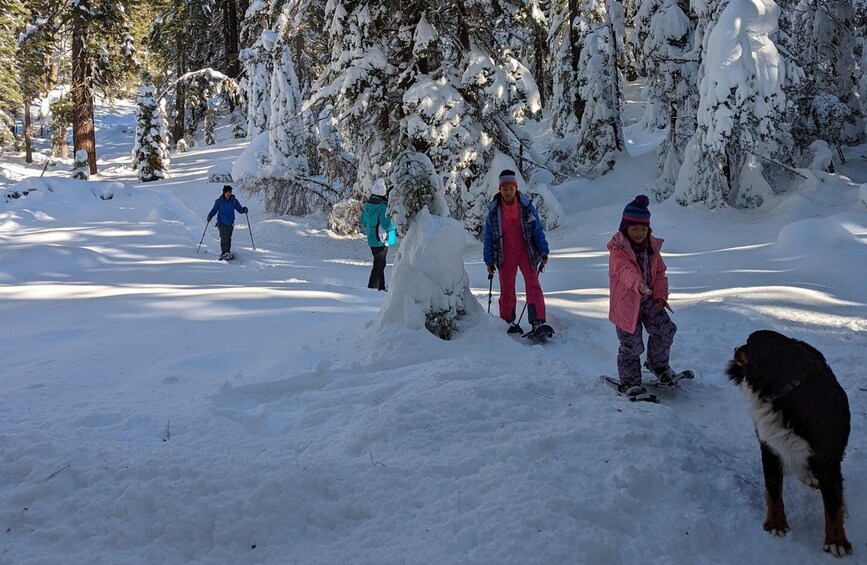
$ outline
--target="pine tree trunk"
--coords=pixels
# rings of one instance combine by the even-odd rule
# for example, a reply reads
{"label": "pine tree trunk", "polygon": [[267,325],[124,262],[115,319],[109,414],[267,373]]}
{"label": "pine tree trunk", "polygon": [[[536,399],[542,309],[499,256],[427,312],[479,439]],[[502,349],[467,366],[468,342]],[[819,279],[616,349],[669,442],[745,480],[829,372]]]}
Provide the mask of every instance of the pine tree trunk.
{"label": "pine tree trunk", "polygon": [[[172,138],[175,145],[184,135],[185,111],[186,103],[185,96],[186,86],[178,82],[176,89],[175,104],[175,117],[172,129]],[[185,65],[184,58],[180,49],[178,51],[179,55],[178,59],[176,72],[178,77],[183,76]],[[181,45],[180,33],[177,40],[179,49]]]}
{"label": "pine tree trunk", "polygon": [[33,163],[31,136],[31,124],[30,105],[31,101],[29,97],[25,97],[23,102],[24,108],[24,137],[25,159],[25,163]]}
{"label": "pine tree trunk", "polygon": [[612,110],[614,115],[612,126],[614,130],[615,146],[618,151],[622,151],[624,147],[623,135],[621,122],[622,118],[622,109],[621,107],[623,95],[620,88],[620,72],[617,60],[617,39],[610,13],[606,15],[609,32],[610,49],[608,57],[612,83]]}
{"label": "pine tree trunk", "polygon": [[72,69],[73,87],[72,91],[73,105],[73,139],[74,151],[87,150],[90,174],[96,174],[97,170],[96,163],[95,140],[93,118],[93,85],[91,75],[91,66],[84,43],[84,29],[80,22],[76,21],[73,26],[72,51]]}
{"label": "pine tree trunk", "polygon": [[547,53],[547,36],[546,31],[542,26],[536,25],[534,28],[534,72],[540,96],[540,104],[545,108],[547,97],[547,86],[549,82],[548,78],[545,72],[545,56]]}
{"label": "pine tree trunk", "polygon": [[224,42],[224,46],[226,61],[226,67],[225,74],[232,78],[238,77],[240,73],[239,50],[239,38],[238,7],[235,0],[223,0]]}
{"label": "pine tree trunk", "polygon": [[[581,51],[580,35],[573,24],[576,18],[581,16],[581,4],[579,0],[568,0],[568,13],[569,39],[571,58],[571,67],[573,75],[577,77],[580,63]],[[574,103],[573,111],[578,123],[580,123],[586,107],[586,101],[581,98],[580,95],[576,95]]]}

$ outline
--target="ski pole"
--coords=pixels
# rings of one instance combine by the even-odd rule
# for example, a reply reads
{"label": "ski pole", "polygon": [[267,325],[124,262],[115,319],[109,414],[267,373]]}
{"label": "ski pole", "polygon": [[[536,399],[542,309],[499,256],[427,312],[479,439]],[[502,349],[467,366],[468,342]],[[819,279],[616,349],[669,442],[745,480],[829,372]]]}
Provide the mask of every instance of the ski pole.
{"label": "ski pole", "polygon": [[489,279],[489,291],[488,304],[487,311],[489,315],[492,301],[492,293],[493,277],[493,273],[489,273],[488,277]]}
{"label": "ski pole", "polygon": [[254,240],[253,242],[252,228],[250,223],[248,214],[246,213],[245,212],[245,216],[247,219],[248,224],[248,228],[250,235],[251,239],[251,243],[254,251],[256,250]]}
{"label": "ski pole", "polygon": [[203,232],[202,237],[200,241],[199,245],[197,248],[197,254],[198,254],[206,232],[209,224],[209,221],[206,221],[205,229]]}

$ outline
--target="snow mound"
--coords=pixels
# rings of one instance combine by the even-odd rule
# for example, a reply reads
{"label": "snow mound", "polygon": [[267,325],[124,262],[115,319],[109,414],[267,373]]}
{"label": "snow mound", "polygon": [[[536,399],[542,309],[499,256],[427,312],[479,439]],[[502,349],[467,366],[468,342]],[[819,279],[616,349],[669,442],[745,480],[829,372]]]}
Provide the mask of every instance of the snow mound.
{"label": "snow mound", "polygon": [[229,162],[222,162],[214,165],[208,171],[208,182],[213,183],[231,183],[233,180],[232,173],[233,163]]}
{"label": "snow mound", "polygon": [[794,222],[783,227],[774,246],[775,250],[782,253],[794,253],[801,255],[820,252],[831,249],[840,250],[857,251],[865,247],[855,235],[833,219],[825,218],[811,218]]}

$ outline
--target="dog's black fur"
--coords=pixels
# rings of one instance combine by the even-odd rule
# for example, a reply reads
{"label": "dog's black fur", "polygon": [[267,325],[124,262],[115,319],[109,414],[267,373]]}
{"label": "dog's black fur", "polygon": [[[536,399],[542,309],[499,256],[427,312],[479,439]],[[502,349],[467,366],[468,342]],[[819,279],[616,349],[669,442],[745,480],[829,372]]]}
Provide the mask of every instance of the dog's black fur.
{"label": "dog's black fur", "polygon": [[841,465],[850,432],[850,413],[847,395],[836,379],[822,354],[809,344],[769,330],[752,332],[745,345],[735,348],[734,359],[728,364],[727,373],[731,381],[742,388],[749,399],[761,450],[768,512],[763,528],[777,535],[785,535],[788,529],[782,498],[783,470],[798,472],[817,483],[822,495],[825,513],[825,537],[824,550],[839,557],[851,553],[852,549],[844,531],[843,518],[845,511]]}

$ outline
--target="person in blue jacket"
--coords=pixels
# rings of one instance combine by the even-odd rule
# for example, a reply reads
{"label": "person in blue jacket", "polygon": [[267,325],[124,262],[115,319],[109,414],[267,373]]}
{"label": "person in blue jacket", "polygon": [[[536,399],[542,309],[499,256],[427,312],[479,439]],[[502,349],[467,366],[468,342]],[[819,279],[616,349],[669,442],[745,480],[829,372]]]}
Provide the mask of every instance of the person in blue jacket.
{"label": "person in blue jacket", "polygon": [[[386,291],[385,276],[384,272],[386,264],[388,245],[396,243],[396,228],[387,215],[387,192],[384,179],[377,179],[374,183],[371,191],[371,195],[362,207],[361,222],[364,227],[373,257],[373,265],[368,284],[368,288]],[[380,230],[387,232],[387,243],[384,243],[380,234]]]}
{"label": "person in blue jacket", "polygon": [[221,252],[220,259],[226,259],[231,253],[231,241],[235,218],[235,211],[245,214],[249,213],[247,207],[242,207],[236,198],[232,195],[232,187],[225,184],[221,198],[216,199],[213,207],[206,218],[209,224],[214,216],[217,216],[217,226],[220,234]]}

